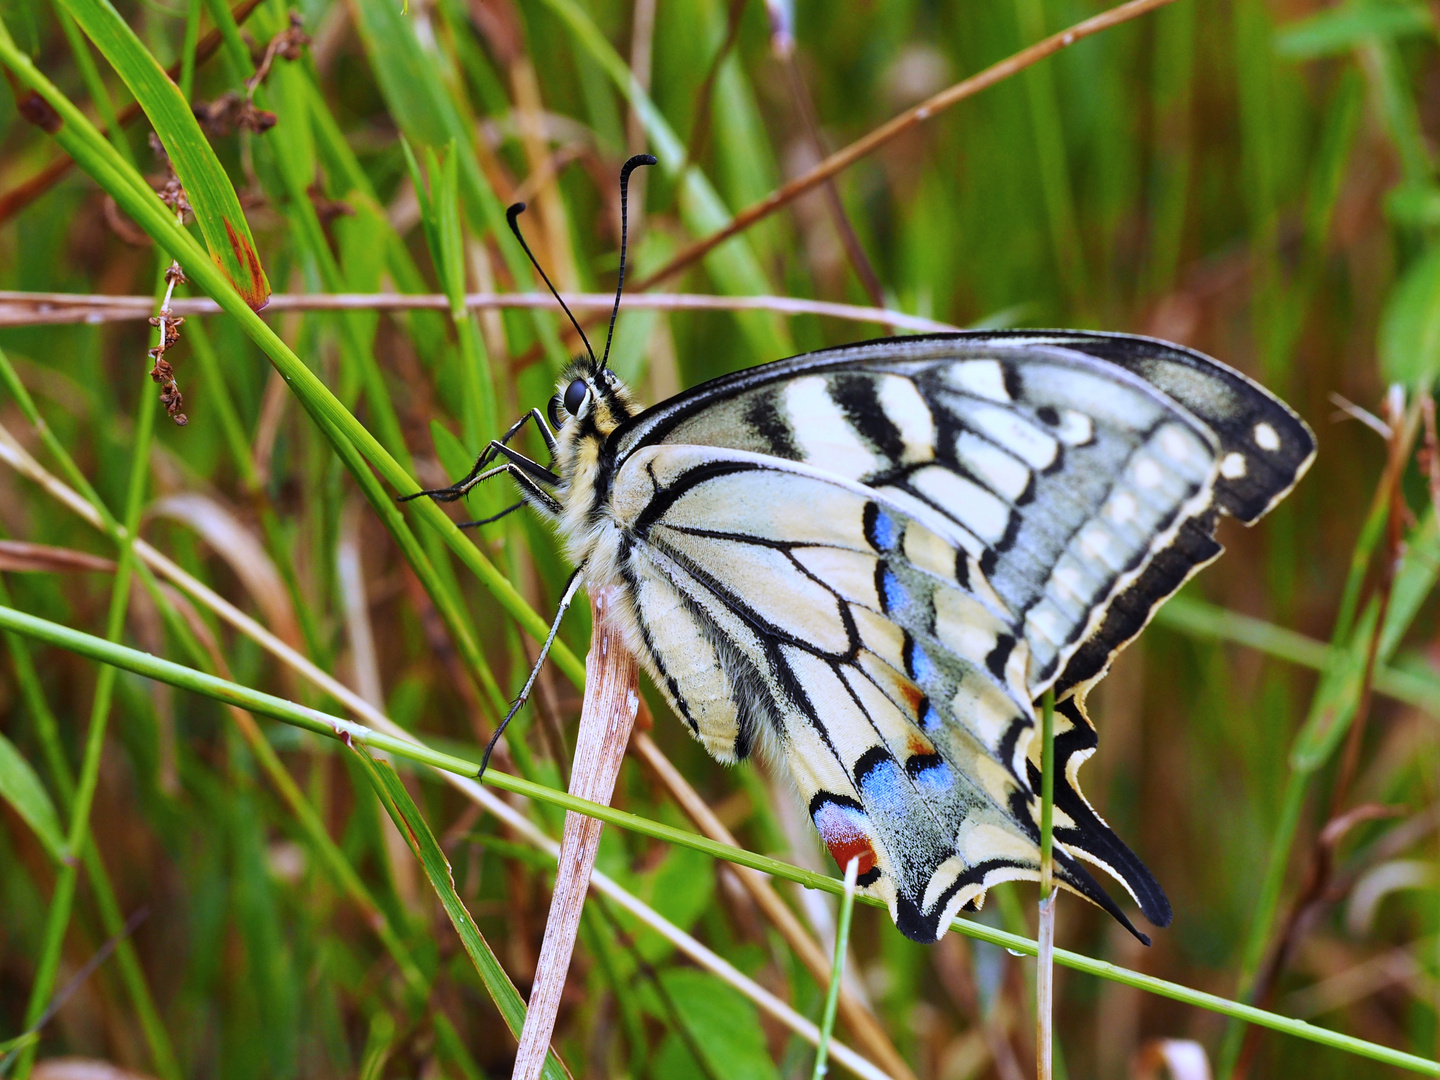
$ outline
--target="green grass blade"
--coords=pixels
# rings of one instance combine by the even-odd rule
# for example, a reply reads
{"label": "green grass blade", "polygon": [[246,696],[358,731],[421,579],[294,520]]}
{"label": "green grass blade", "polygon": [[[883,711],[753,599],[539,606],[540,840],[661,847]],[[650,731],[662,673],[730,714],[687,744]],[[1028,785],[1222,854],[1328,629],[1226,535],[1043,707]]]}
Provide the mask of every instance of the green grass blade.
{"label": "green grass blade", "polygon": [[[394,770],[387,762],[377,760],[358,748],[357,756],[378,796],[423,868],[485,986],[513,1035],[518,1038],[524,1023],[525,1004],[456,892],[451,867],[429,827]],[[568,1080],[568,1072],[551,1049],[541,1073],[548,1080]]]}
{"label": "green grass blade", "polygon": [[234,289],[253,310],[264,306],[271,291],[235,191],[199,126],[188,101],[139,38],[107,0],[59,0],[125,82],[153,124],[181,181],[212,258]]}
{"label": "green grass blade", "polygon": [[[87,657],[223,701],[325,736],[389,752],[397,757],[463,776],[477,775],[477,763],[347,721],[18,611],[0,605],[0,630],[9,630],[71,650]],[[1056,948],[1055,961],[1067,967],[1277,1031],[1427,1075],[1440,1076],[1440,1063],[1379,1045],[1068,951]],[[485,781],[495,787],[580,813],[663,842],[680,845],[805,886],[839,895],[844,891],[842,881],[617,809],[595,803],[492,769],[486,770]],[[952,928],[968,936],[1032,956],[1038,951],[1035,941],[963,919],[955,919]],[[861,895],[860,901],[882,907],[881,899]]]}
{"label": "green grass blade", "polygon": [[[94,688],[81,765],[67,825],[65,843],[68,857],[61,865],[47,912],[45,930],[24,1019],[27,1030],[39,1022],[55,987],[64,943],[71,919],[82,853],[91,843],[90,816],[99,781],[101,763],[111,711],[117,669],[108,666],[101,669]],[[150,449],[158,403],[156,394],[142,391],[132,448],[124,514],[125,539],[120,545],[106,619],[106,641],[117,643],[124,632],[134,567],[133,541],[143,511],[150,472]],[[28,1080],[37,1049],[33,1045],[21,1051],[16,1068],[16,1080]]]}
{"label": "green grass blade", "polygon": [[67,857],[67,848],[59,817],[54,805],[35,771],[8,738],[0,733],[0,801],[7,803],[32,830],[53,860],[62,861]]}
{"label": "green grass blade", "polygon": [[[347,439],[389,484],[404,494],[420,490],[415,480],[260,317],[229,287],[228,282],[183,229],[179,229],[163,204],[123,162],[92,126],[16,46],[0,20],[0,61],[46,101],[64,120],[55,137],[139,225],[186,268],[187,276],[233,317],[266,354],[312,416],[327,422],[321,428],[336,439]],[[412,512],[437,533],[531,636],[542,642],[548,633],[548,623],[532,609],[512,584],[436,504],[424,498],[409,504]],[[563,642],[556,641],[550,656],[576,686],[584,685],[584,665]]]}
{"label": "green grass blade", "polygon": [[[594,58],[642,119],[650,145],[662,169],[681,184],[680,210],[687,226],[698,237],[728,225],[732,215],[700,168],[688,163],[685,147],[658,107],[633,78],[626,64],[586,12],[571,0],[543,0],[570,29],[578,45]],[[722,291],[736,295],[756,295],[771,291],[766,276],[745,238],[737,237],[721,245],[706,257],[705,265]],[[793,343],[783,323],[772,313],[746,312],[735,315],[754,351],[754,362],[785,357],[794,351]]]}

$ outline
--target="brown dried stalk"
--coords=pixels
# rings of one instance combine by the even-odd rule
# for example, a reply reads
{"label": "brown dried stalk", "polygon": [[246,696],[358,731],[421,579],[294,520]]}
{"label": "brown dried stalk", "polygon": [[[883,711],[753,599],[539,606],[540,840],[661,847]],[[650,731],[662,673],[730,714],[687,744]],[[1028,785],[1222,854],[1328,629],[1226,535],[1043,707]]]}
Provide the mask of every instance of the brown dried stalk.
{"label": "brown dried stalk", "polygon": [[[637,669],[614,614],[615,595],[609,587],[591,591],[592,635],[586,666],[586,687],[569,790],[570,794],[608,805],[638,710]],[[570,811],[566,814],[554,892],[511,1080],[538,1080],[551,1039],[603,825],[599,820]]]}
{"label": "brown dried stalk", "polygon": [[[821,986],[829,984],[832,969],[831,960],[776,891],[766,874],[737,865],[730,868],[760,909]],[[638,755],[654,772],[681,808],[708,838],[732,846],[742,846],[649,735],[641,730],[633,736],[631,744]],[[867,1006],[846,989],[842,981],[838,1005],[839,1015],[855,1038],[857,1045],[896,1080],[913,1080],[913,1074]]]}
{"label": "brown dried stalk", "polygon": [[244,81],[248,97],[253,98],[255,91],[268,75],[277,55],[289,61],[301,59],[304,47],[310,44],[311,38],[303,31],[303,19],[299,13],[292,10],[289,14],[289,26],[277,34],[268,44],[261,61],[252,75]]}
{"label": "brown dried stalk", "polygon": [[1025,1075],[995,1009],[986,1010],[982,1004],[971,973],[972,960],[968,941],[961,935],[949,932],[934,947],[933,959],[936,972],[942,985],[961,1015],[974,1018],[989,1051],[998,1080],[1025,1080]]}
{"label": "brown dried stalk", "polygon": [[193,107],[194,114],[205,132],[213,137],[224,136],[238,130],[248,130],[258,134],[266,132],[277,123],[277,114],[254,106],[254,94],[268,76],[277,56],[291,61],[298,60],[311,40],[304,32],[302,18],[298,12],[290,11],[288,26],[274,36],[268,44],[253,74],[244,81],[245,93],[227,92],[211,103],[197,102]]}
{"label": "brown dried stalk", "polygon": [[[788,314],[804,314],[889,325],[916,332],[944,332],[958,329],[955,325],[898,311],[839,303],[767,295],[739,297],[692,294],[626,294],[626,308],[657,310],[765,310]],[[83,323],[90,324],[143,319],[151,312],[154,298],[137,295],[92,295],[46,292],[0,291],[0,327]],[[266,314],[279,311],[329,311],[346,310],[399,311],[426,309],[449,311],[450,302],[444,294],[344,293],[336,294],[272,294]],[[478,292],[465,296],[465,306],[470,310],[552,308],[555,302],[548,293],[506,293]],[[614,302],[613,294],[561,294],[571,310],[609,312]],[[198,297],[176,300],[172,308],[178,315],[217,315],[222,311],[213,299]]]}
{"label": "brown dried stalk", "polygon": [[[935,95],[889,121],[829,157],[806,174],[779,187],[767,197],[737,213],[730,223],[716,232],[685,247],[661,268],[631,284],[626,303],[636,307],[637,296],[695,263],[721,243],[753,225],[901,135],[957,103],[1012,76],[1043,59],[1083,39],[1157,9],[1175,0],[1130,0],[1034,44]],[[516,370],[526,367],[542,354],[538,345],[515,359]],[[582,319],[582,325],[594,325],[595,319]]]}
{"label": "brown dried stalk", "polygon": [[1052,1080],[1053,1070],[1054,941],[1056,904],[1059,889],[1051,888],[1047,879],[1042,885],[1042,898],[1039,908],[1036,993],[1037,1035],[1037,1080]]}
{"label": "brown dried stalk", "polygon": [[1424,432],[1423,444],[1417,454],[1417,463],[1426,477],[1432,506],[1437,514],[1440,514],[1440,433],[1437,433],[1436,408],[1433,397],[1427,392],[1420,396],[1420,403]]}
{"label": "brown dried stalk", "polygon": [[[850,220],[833,177],[827,177],[821,185],[826,204],[834,227],[860,284],[874,306],[883,308],[885,304],[881,283]],[[826,148],[813,101],[794,50],[794,40],[785,27],[778,27],[772,34],[772,46],[785,75],[806,140],[818,159]],[[887,327],[887,333],[893,334],[893,328]]]}
{"label": "brown dried stalk", "polygon": [[[149,318],[148,322],[159,329],[159,343],[147,351],[154,364],[149,373],[151,379],[161,387],[160,399],[167,413],[177,426],[188,425],[188,417],[181,411],[183,400],[170,363],[165,354],[180,340],[179,328],[186,320],[172,311],[172,298],[176,285],[187,280],[178,262],[173,260],[165,274],[166,289],[157,315]],[[159,197],[175,214],[178,222],[183,226],[185,213],[191,210],[182,187],[157,137],[151,133],[151,145],[162,158],[168,173],[168,179]]]}
{"label": "brown dried stalk", "polygon": [[1084,38],[1157,9],[1174,0],[1132,0],[1059,32],[952,86],[899,115],[824,160],[808,173],[779,187],[771,195],[736,214],[727,226],[681,250],[664,266],[632,286],[635,291],[644,291],[699,260],[714,247],[809,191],[907,131],[961,101],[1008,78],[1039,61]]}

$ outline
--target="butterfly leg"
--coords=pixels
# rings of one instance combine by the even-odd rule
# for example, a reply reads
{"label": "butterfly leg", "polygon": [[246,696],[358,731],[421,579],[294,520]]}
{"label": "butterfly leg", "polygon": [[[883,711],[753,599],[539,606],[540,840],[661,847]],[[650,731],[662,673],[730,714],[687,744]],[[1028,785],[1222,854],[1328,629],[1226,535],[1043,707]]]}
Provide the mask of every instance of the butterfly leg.
{"label": "butterfly leg", "polygon": [[522,499],[513,503],[497,513],[481,519],[456,523],[458,528],[464,529],[480,527],[502,519],[510,514],[526,505],[526,500]]}
{"label": "butterfly leg", "polygon": [[457,523],[459,528],[479,527],[500,519],[520,508],[529,502],[548,514],[559,515],[561,508],[559,502],[520,468],[509,463],[491,470],[491,474],[506,470],[522,491],[522,499],[494,515],[479,520]]}
{"label": "butterfly leg", "polygon": [[526,423],[533,419],[548,450],[553,456],[556,440],[539,409],[533,408],[511,426],[500,439],[491,441],[478,457],[470,472],[462,479],[445,488],[424,490],[399,497],[401,503],[425,495],[440,501],[456,501],[480,483],[504,469],[486,467],[502,456],[551,483],[558,483],[558,477],[542,466],[508,447],[509,441],[517,435]]}
{"label": "butterfly leg", "polygon": [[572,573],[567,583],[548,633],[523,689],[511,705],[486,747],[477,777],[482,776],[495,746],[510,721],[526,703],[557,634],[560,623],[583,583],[585,564],[581,563]]}

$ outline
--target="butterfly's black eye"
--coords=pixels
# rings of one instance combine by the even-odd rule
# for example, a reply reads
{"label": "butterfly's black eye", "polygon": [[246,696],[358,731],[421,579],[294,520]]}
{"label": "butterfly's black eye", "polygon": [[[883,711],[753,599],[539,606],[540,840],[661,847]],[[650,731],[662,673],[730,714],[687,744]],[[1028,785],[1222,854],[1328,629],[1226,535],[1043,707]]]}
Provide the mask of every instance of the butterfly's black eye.
{"label": "butterfly's black eye", "polygon": [[577,415],[589,391],[588,385],[584,379],[577,378],[569,385],[564,394],[563,403],[564,407],[572,416]]}
{"label": "butterfly's black eye", "polygon": [[562,405],[562,400],[558,394],[553,396],[548,403],[548,416],[553,428],[558,429],[564,424],[566,417],[561,413]]}

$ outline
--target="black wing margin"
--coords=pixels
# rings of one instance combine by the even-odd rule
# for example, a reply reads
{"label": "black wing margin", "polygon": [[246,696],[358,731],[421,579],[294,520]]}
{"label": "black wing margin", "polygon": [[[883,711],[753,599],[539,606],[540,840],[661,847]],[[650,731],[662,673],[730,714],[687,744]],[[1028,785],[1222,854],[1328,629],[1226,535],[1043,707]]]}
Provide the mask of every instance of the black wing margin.
{"label": "black wing margin", "polygon": [[1146,381],[1186,408],[1216,434],[1222,450],[1221,469],[1214,486],[1214,509],[1182,527],[1171,546],[1157,553],[1144,573],[1112,601],[1098,630],[1073,654],[1055,685],[1056,699],[1101,677],[1113,656],[1138,635],[1158,607],[1224,549],[1213,537],[1219,511],[1251,526],[1288,493],[1309,468],[1317,451],[1314,436],[1307,424],[1284,403],[1251,379],[1204,354],[1153,338],[1121,334],[1073,331],[1012,331],[990,335],[998,342],[1015,345],[1040,344],[1072,349],[1112,362]]}

